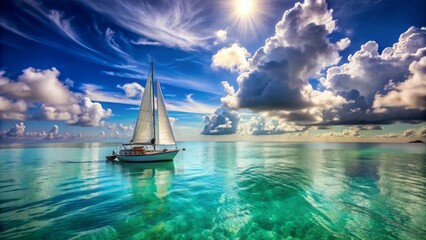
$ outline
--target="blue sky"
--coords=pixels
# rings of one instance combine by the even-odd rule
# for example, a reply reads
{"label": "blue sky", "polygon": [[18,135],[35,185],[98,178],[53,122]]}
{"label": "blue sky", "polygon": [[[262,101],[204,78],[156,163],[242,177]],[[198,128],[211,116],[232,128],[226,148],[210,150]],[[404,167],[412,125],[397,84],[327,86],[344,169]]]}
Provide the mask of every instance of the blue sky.
{"label": "blue sky", "polygon": [[375,0],[353,1],[283,1],[273,0],[193,1],[25,1],[2,1],[0,11],[0,129],[2,142],[40,140],[115,140],[127,141],[131,136],[151,57],[154,61],[156,74],[162,85],[176,137],[181,140],[272,140],[295,141],[403,141],[425,137],[426,59],[426,24],[424,16],[426,5],[425,1],[385,1]]}

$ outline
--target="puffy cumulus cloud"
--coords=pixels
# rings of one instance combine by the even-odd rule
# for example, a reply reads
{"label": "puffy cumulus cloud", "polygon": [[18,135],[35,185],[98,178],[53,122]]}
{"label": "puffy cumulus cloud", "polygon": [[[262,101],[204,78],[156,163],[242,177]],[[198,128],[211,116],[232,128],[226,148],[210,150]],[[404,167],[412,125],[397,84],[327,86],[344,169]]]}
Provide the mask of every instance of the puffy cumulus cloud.
{"label": "puffy cumulus cloud", "polygon": [[361,136],[360,131],[360,129],[356,127],[351,127],[347,129],[345,129],[341,132],[328,132],[315,135],[318,137],[359,137]]}
{"label": "puffy cumulus cloud", "polygon": [[144,91],[144,87],[143,87],[139,84],[135,82],[131,83],[127,83],[121,86],[119,85],[117,85],[117,88],[121,89],[125,91],[125,95],[130,98],[135,97],[141,97]]}
{"label": "puffy cumulus cloud", "polygon": [[243,122],[242,120],[237,131],[241,134],[246,135],[274,135],[287,133],[302,132],[307,131],[308,127],[301,126],[297,126],[297,125],[291,122],[287,122],[281,119],[269,117],[263,114],[259,114],[251,117],[250,120]]}
{"label": "puffy cumulus cloud", "polygon": [[27,103],[23,100],[11,100],[4,97],[0,96],[0,119],[8,119],[21,120],[25,120],[26,117],[25,114],[27,110]]}
{"label": "puffy cumulus cloud", "polygon": [[178,119],[179,118],[169,117],[169,121],[172,127],[173,126],[174,126],[175,123]]}
{"label": "puffy cumulus cloud", "polygon": [[383,134],[375,135],[376,138],[397,138],[401,135],[393,133],[388,133],[390,134]]}
{"label": "puffy cumulus cloud", "polygon": [[[351,125],[370,125],[391,124],[397,122],[417,122],[426,120],[425,72],[426,40],[426,28],[411,27],[405,32],[401,34],[399,40],[393,46],[386,48],[380,53],[378,44],[371,40],[362,45],[359,50],[349,56],[347,63],[336,66],[340,60],[339,52],[349,46],[350,41],[347,37],[331,43],[329,36],[336,28],[336,22],[332,17],[332,11],[327,9],[327,4],[324,0],[315,1],[307,0],[302,4],[297,2],[294,7],[286,11],[275,27],[275,34],[266,40],[264,46],[258,49],[254,55],[248,59],[248,67],[242,71],[236,80],[238,87],[234,88],[230,83],[223,83],[227,93],[221,100],[224,107],[234,110],[244,108],[308,126]],[[308,80],[312,78],[320,80],[320,88],[314,89]],[[226,67],[231,70],[236,68]]]}
{"label": "puffy cumulus cloud", "polygon": [[38,118],[49,120],[61,120],[65,121],[68,125],[91,126],[100,126],[101,119],[110,117],[112,114],[112,109],[103,109],[102,105],[96,102],[92,102],[88,97],[84,97],[78,101],[78,103],[67,105],[54,106],[42,105],[41,112],[37,117]]}
{"label": "puffy cumulus cloud", "polygon": [[115,123],[111,123],[111,124],[106,123],[106,127],[110,130],[115,130],[116,128],[116,124]]}
{"label": "puffy cumulus cloud", "polygon": [[227,29],[221,29],[216,31],[215,30],[214,35],[216,39],[214,42],[215,45],[220,44],[218,43],[225,42],[227,39]]}
{"label": "puffy cumulus cloud", "polygon": [[389,91],[384,95],[376,94],[373,106],[374,108],[393,107],[415,108],[426,109],[426,57],[422,57],[419,62],[415,61],[409,65],[409,69],[411,76],[406,80],[400,83],[396,84],[391,80],[386,87]]}
{"label": "puffy cumulus cloud", "polygon": [[66,104],[73,100],[74,96],[60,81],[58,77],[60,73],[56,68],[41,70],[35,69],[31,67],[23,70],[23,74],[18,77],[17,81],[12,81],[7,78],[2,77],[0,81],[0,94],[10,98],[16,98],[25,100],[42,102],[48,104]]}
{"label": "puffy cumulus cloud", "polygon": [[59,135],[59,129],[58,125],[55,124],[50,130],[46,136],[47,139],[54,139],[58,137]]}
{"label": "puffy cumulus cloud", "polygon": [[22,122],[19,123],[14,125],[12,128],[5,132],[5,136],[10,137],[23,137],[25,134],[25,129],[26,127],[24,123]]}
{"label": "puffy cumulus cloud", "polygon": [[[256,111],[288,111],[297,115],[304,115],[309,111],[321,115],[322,107],[333,108],[345,102],[343,98],[335,95],[332,91],[320,91],[312,89],[308,81],[309,78],[317,76],[318,72],[324,68],[338,63],[340,59],[338,52],[349,44],[349,39],[343,39],[336,43],[329,42],[328,35],[335,30],[335,23],[325,1],[307,1],[302,3],[296,3],[294,7],[286,11],[281,20],[276,24],[274,36],[267,39],[264,46],[257,50],[253,57],[249,61],[249,69],[239,75],[237,79],[238,89],[234,94],[229,94],[223,100],[224,105],[233,109],[246,108]],[[303,118],[312,118],[305,115]]]}
{"label": "puffy cumulus cloud", "polygon": [[[111,109],[104,109],[100,103],[92,102],[89,98],[80,96],[82,94],[75,93],[67,89],[71,81],[67,79],[64,84],[58,79],[60,72],[55,68],[40,70],[31,67],[23,70],[23,72],[16,81],[11,80],[4,76],[4,72],[1,73],[0,80],[0,115],[0,119],[11,119],[22,120],[29,118],[52,120],[62,120],[71,125],[92,126],[98,126],[102,118],[106,118],[112,115]],[[40,106],[39,111],[32,116],[27,115],[28,108]]]}
{"label": "puffy cumulus cloud", "polygon": [[248,58],[251,56],[247,49],[238,45],[236,42],[229,47],[223,48],[218,51],[212,58],[212,62],[211,66],[214,68],[220,68],[227,69],[231,71],[240,72],[244,71],[249,68]]}
{"label": "puffy cumulus cloud", "polygon": [[325,78],[321,79],[322,83],[331,91],[336,92],[348,101],[339,108],[323,112],[324,120],[321,124],[329,125],[346,124],[389,124],[400,121],[409,122],[425,121],[426,117],[425,83],[426,79],[425,63],[426,49],[426,29],[413,27],[402,33],[397,43],[391,47],[385,48],[379,55],[377,42],[370,41],[361,46],[360,50],[348,57],[349,62],[343,65],[329,68]]}
{"label": "puffy cumulus cloud", "polygon": [[401,34],[399,40],[391,47],[385,48],[380,55],[378,51],[379,47],[375,41],[369,41],[361,46],[361,49],[348,57],[348,62],[340,66],[331,67],[327,71],[326,78],[322,79],[322,83],[327,87],[331,88],[337,91],[348,91],[352,89],[358,90],[362,96],[366,97],[368,101],[372,100],[377,92],[382,93],[388,89],[383,89],[391,80],[395,85],[405,80],[407,75],[409,75],[409,66],[415,61],[419,60],[426,55],[426,30],[412,27],[405,32]]}
{"label": "puffy cumulus cloud", "polygon": [[375,135],[376,138],[426,138],[426,126],[422,126],[422,127],[416,129],[414,128],[407,129],[402,132],[398,133],[393,133],[385,134]]}
{"label": "puffy cumulus cloud", "polygon": [[383,130],[384,128],[382,126],[378,125],[357,125],[359,126],[354,126],[354,128],[356,128],[360,130]]}
{"label": "puffy cumulus cloud", "polygon": [[8,130],[0,133],[0,139],[7,140],[44,140],[42,139],[49,140],[63,138],[65,137],[61,135],[59,135],[59,127],[55,124],[49,132],[44,131],[36,132],[32,132],[26,131],[26,126],[23,122],[19,122],[12,127]]}
{"label": "puffy cumulus cloud", "polygon": [[119,131],[112,131],[108,134],[102,131],[98,134],[90,135],[92,134],[73,133],[65,132],[61,133],[58,125],[53,125],[50,129],[42,131],[28,131],[26,125],[22,122],[16,124],[6,131],[0,131],[0,142],[8,143],[16,141],[17,142],[47,141],[57,140],[60,141],[65,141],[88,140],[97,140],[107,138],[127,138],[131,137],[131,134],[120,133]]}
{"label": "puffy cumulus cloud", "polygon": [[203,130],[200,134],[207,135],[219,135],[232,134],[236,133],[241,116],[238,112],[230,110],[222,106],[221,106],[213,114],[204,117],[204,121],[205,125]]}
{"label": "puffy cumulus cloud", "polygon": [[339,50],[343,50],[347,48],[350,44],[351,42],[349,38],[344,38],[340,40],[336,43],[336,44]]}
{"label": "puffy cumulus cloud", "polygon": [[424,126],[417,129],[408,129],[404,131],[401,135],[403,136],[401,137],[421,137],[425,138],[426,136],[426,126]]}
{"label": "puffy cumulus cloud", "polygon": [[132,125],[127,125],[119,124],[118,127],[120,130],[125,131],[132,131],[134,129]]}

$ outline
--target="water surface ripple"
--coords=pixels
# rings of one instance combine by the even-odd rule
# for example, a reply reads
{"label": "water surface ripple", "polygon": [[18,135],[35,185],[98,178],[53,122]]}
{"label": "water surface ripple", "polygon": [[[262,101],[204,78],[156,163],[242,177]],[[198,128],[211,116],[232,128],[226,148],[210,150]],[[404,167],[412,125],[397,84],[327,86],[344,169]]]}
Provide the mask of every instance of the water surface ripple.
{"label": "water surface ripple", "polygon": [[261,143],[208,142],[202,143],[184,142],[179,144],[188,150],[179,153],[174,162],[151,164],[116,164],[105,162],[104,157],[114,149],[114,144],[103,143],[83,144],[44,144],[0,147],[0,239],[223,239],[420,239],[426,235],[426,148],[422,145],[397,144]]}

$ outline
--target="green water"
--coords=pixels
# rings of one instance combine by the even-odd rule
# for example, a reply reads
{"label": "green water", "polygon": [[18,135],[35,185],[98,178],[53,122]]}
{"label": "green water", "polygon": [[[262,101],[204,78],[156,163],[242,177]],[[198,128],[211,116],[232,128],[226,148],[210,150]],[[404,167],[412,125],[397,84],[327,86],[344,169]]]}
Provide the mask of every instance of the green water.
{"label": "green water", "polygon": [[422,239],[426,234],[426,149],[424,145],[412,144],[367,144],[225,143],[194,143],[185,142],[179,144],[188,150],[179,153],[174,162],[155,164],[114,164],[104,161],[104,157],[114,149],[115,144],[61,144],[2,147],[0,151],[0,239]]}

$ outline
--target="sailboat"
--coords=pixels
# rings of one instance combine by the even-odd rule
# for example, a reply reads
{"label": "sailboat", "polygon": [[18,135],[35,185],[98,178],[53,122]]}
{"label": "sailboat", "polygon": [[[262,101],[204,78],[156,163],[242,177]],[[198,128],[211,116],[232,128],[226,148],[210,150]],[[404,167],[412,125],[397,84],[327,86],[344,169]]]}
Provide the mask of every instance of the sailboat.
{"label": "sailboat", "polygon": [[[154,65],[151,60],[151,65],[140,106],[137,120],[131,142],[124,145],[118,154],[114,154],[120,161],[131,162],[147,162],[172,161],[179,152],[176,143],[171,126],[168,115],[160,84],[160,82],[156,78],[157,108],[155,112],[154,78]],[[165,148],[170,145],[173,148]]]}

